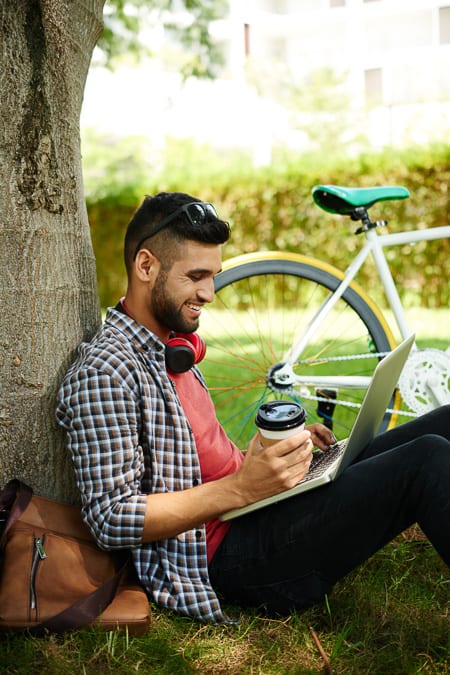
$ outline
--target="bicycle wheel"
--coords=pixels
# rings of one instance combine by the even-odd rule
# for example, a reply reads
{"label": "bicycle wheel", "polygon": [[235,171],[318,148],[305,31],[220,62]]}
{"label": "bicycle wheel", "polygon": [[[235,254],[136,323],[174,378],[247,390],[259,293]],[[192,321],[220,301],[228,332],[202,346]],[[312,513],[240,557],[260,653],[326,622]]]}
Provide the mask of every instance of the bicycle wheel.
{"label": "bicycle wheel", "polygon": [[[203,312],[201,330],[208,346],[206,358],[202,364],[202,371],[215,404],[219,420],[235,443],[244,449],[255,430],[253,421],[259,404],[267,400],[289,398],[301,403],[307,411],[309,425],[317,420],[332,428],[338,438],[347,436],[364,395],[365,389],[318,389],[305,383],[285,386],[277,381],[276,374],[299,331],[341,281],[344,274],[330,265],[301,255],[286,253],[264,252],[239,256],[227,262],[215,281],[216,296],[214,302]],[[381,354],[391,350],[395,342],[383,315],[359,285],[352,282],[292,368],[296,376],[342,374],[371,376]],[[382,427],[386,429],[391,422],[392,413],[386,412]],[[388,408],[395,410],[399,404],[394,396]]]}

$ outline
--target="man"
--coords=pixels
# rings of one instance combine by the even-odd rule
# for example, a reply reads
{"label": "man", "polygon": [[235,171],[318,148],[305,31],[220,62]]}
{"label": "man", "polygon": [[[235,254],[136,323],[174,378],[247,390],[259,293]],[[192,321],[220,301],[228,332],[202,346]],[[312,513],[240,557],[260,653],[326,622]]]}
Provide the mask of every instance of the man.
{"label": "man", "polygon": [[89,344],[84,344],[60,388],[57,419],[65,427],[81,494],[84,519],[103,548],[131,548],[138,575],[153,600],[160,605],[205,621],[226,621],[218,597],[243,605],[262,606],[271,613],[286,613],[321,600],[336,581],[417,520],[448,565],[450,558],[450,456],[447,407],[378,437],[336,482],[225,523],[219,520],[219,515],[294,486],[308,471],[314,445],[325,451],[335,439],[324,425],[315,424],[265,450],[257,433],[244,454],[228,439],[216,419],[211,401],[196,364],[205,352],[197,332],[203,306],[214,298],[214,277],[221,269],[221,246],[229,237],[228,224],[218,218],[213,206],[184,193],[163,193],[146,198],[130,221],[125,238],[125,261],[128,278],[127,294],[107,315],[104,326]]}

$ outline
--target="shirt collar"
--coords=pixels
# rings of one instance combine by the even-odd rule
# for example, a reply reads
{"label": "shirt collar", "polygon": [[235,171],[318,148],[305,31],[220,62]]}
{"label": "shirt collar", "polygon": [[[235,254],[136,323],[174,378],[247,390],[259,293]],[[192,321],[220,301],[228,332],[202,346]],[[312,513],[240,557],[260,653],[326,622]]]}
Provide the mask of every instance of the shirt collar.
{"label": "shirt collar", "polygon": [[165,345],[154,333],[125,313],[115,308],[111,307],[107,310],[105,321],[105,326],[110,326],[124,334],[128,340],[132,340],[137,347],[145,351],[153,350],[159,352],[164,351]]}

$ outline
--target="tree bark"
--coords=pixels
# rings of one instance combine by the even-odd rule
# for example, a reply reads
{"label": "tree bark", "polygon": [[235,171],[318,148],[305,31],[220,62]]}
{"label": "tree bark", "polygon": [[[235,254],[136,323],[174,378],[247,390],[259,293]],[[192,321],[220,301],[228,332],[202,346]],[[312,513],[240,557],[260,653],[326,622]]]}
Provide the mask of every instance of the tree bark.
{"label": "tree bark", "polygon": [[37,493],[71,502],[78,500],[71,461],[65,448],[65,439],[55,420],[55,397],[58,386],[80,342],[90,337],[100,324],[100,316],[94,260],[82,184],[79,120],[85,82],[93,50],[102,29],[103,0],[0,0],[1,44],[0,98],[1,104],[0,140],[0,287],[2,310],[0,317],[0,485],[15,476],[31,484]]}

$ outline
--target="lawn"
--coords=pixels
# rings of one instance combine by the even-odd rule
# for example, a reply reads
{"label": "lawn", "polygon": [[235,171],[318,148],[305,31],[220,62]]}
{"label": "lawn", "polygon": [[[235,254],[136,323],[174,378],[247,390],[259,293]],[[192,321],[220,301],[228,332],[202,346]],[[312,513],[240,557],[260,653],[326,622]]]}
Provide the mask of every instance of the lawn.
{"label": "lawn", "polygon": [[[232,615],[240,619],[239,626],[206,626],[153,608],[153,624],[145,637],[134,638],[118,633],[103,633],[97,630],[82,630],[70,635],[40,639],[18,636],[8,636],[0,641],[0,667],[2,673],[90,674],[103,673],[203,673],[244,674],[319,673],[324,672],[398,675],[417,673],[448,674],[450,665],[449,602],[450,581],[448,571],[417,529],[413,528],[340,583],[324,604],[301,614],[275,620],[250,612],[241,612],[236,608],[228,608]],[[323,655],[313,637],[318,639]]]}

